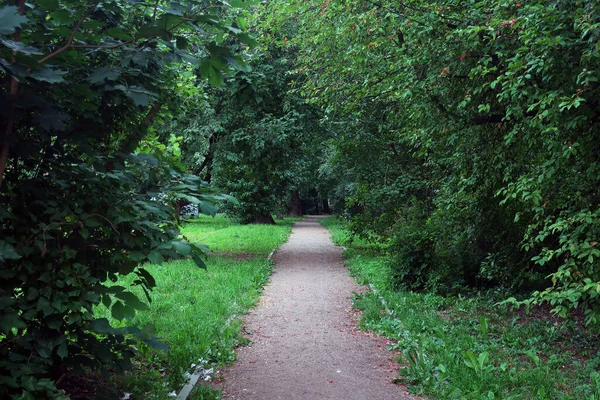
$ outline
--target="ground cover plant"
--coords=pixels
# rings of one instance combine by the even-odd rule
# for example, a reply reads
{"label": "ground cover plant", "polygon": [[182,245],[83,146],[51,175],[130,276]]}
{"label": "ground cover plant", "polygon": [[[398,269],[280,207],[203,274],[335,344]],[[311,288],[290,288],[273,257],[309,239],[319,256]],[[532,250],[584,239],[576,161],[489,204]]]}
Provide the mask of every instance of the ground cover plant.
{"label": "ground cover plant", "polygon": [[[271,262],[267,258],[268,254],[287,240],[294,219],[281,220],[275,225],[239,225],[218,214],[215,218],[207,216],[201,216],[186,223],[181,231],[191,240],[202,239],[213,250],[206,259],[207,270],[199,269],[192,260],[180,260],[144,267],[156,278],[157,284],[151,296],[152,302],[148,304],[148,310],[138,312],[133,319],[122,322],[113,319],[109,310],[101,306],[96,309],[96,317],[107,318],[114,327],[132,324],[140,326],[153,325],[152,334],[170,348],[161,350],[140,344],[138,356],[134,361],[135,369],[126,375],[115,377],[111,384],[113,388],[132,393],[134,398],[146,398],[167,399],[169,393],[181,389],[186,372],[191,372],[192,364],[201,365],[203,369],[216,371],[218,367],[231,362],[235,359],[234,349],[240,342],[241,316],[254,305],[271,272]],[[197,388],[191,399],[216,398],[219,394],[208,387]],[[129,277],[124,277],[115,284],[127,287],[134,281]],[[134,287],[133,292],[143,297]]]}
{"label": "ground cover plant", "polygon": [[380,332],[396,342],[390,347],[399,352],[399,360],[404,366],[397,380],[408,383],[412,391],[436,399],[600,399],[600,376],[597,371],[600,360],[595,336],[579,325],[569,325],[556,318],[552,318],[548,308],[515,311],[497,303],[505,293],[487,292],[462,296],[441,296],[423,292],[400,291],[394,288],[392,273],[389,262],[379,249],[370,248],[366,243],[353,243],[351,237],[335,218],[323,220],[323,225],[329,229],[335,242],[346,247],[347,265],[359,283],[371,285],[372,292],[356,298],[356,306],[362,310],[361,328]]}

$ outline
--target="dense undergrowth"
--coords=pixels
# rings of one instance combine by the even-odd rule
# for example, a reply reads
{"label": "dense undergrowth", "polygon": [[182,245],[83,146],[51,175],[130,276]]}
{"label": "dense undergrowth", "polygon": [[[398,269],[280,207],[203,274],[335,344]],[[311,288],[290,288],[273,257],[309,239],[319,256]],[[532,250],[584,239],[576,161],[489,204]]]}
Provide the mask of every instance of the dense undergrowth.
{"label": "dense undergrowth", "polygon": [[[178,392],[184,383],[186,376],[196,365],[201,365],[203,369],[216,371],[218,367],[234,361],[236,346],[244,342],[240,336],[241,316],[254,305],[271,272],[271,261],[266,258],[273,249],[283,244],[289,235],[294,219],[286,219],[273,226],[259,225],[239,225],[222,216],[214,218],[201,216],[184,225],[182,232],[192,241],[200,241],[209,245],[212,252],[206,259],[207,269],[202,271],[190,260],[179,260],[157,265],[147,265],[147,269],[156,279],[157,285],[151,295],[152,300],[147,311],[138,312],[133,320],[125,321],[127,325],[154,325],[153,333],[161,343],[169,346],[168,350],[157,350],[140,343],[133,371],[124,375],[113,377],[102,391],[97,392],[97,400],[122,399],[122,392],[131,393],[132,398],[167,399],[173,391]],[[219,398],[218,392],[205,385],[196,388],[190,398],[198,400]],[[101,306],[96,309],[97,318],[107,317],[113,325],[120,326],[119,322],[112,319],[109,311]],[[115,284],[129,286],[133,280],[129,277],[124,277]],[[133,290],[140,298],[144,298],[143,293]]]}
{"label": "dense undergrowth", "polygon": [[400,291],[393,288],[392,269],[382,250],[360,240],[353,240],[335,217],[323,220],[323,225],[329,229],[336,244],[348,246],[345,253],[348,267],[359,283],[371,285],[372,291],[356,298],[356,306],[363,311],[361,327],[381,333],[395,341],[391,348],[397,351],[399,360],[404,366],[398,380],[408,384],[411,392],[423,394],[433,399],[600,399],[600,376],[597,371],[600,361],[596,339],[579,324],[567,324],[551,316],[549,309],[511,310],[497,304],[507,294],[498,290],[477,293],[469,296],[440,296],[425,292]]}

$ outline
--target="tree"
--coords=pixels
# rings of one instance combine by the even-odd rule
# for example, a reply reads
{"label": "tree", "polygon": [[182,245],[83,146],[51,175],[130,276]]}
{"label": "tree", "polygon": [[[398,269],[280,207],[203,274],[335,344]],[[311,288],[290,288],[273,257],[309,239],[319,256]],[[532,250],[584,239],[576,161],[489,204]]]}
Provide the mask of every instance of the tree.
{"label": "tree", "polygon": [[252,43],[252,38],[231,23],[225,3],[196,1],[165,2],[159,1],[47,1],[31,4],[20,1],[0,8],[0,90],[2,139],[0,143],[0,305],[0,396],[18,398],[63,397],[54,384],[65,370],[109,366],[118,370],[127,367],[133,352],[127,333],[144,338],[146,333],[136,328],[113,329],[105,320],[95,320],[92,308],[101,303],[111,308],[114,318],[125,319],[146,305],[123,287],[105,285],[123,274],[134,273],[147,294],[155,284],[153,277],[139,264],[146,261],[161,263],[165,258],[190,257],[202,268],[202,249],[180,237],[171,206],[160,198],[185,198],[197,203],[212,201],[200,179],[185,175],[177,165],[141,152],[140,144],[157,120],[166,119],[171,108],[173,89],[184,73],[194,67],[213,84],[219,84],[221,73],[241,66],[241,59],[220,43],[229,38]]}
{"label": "tree", "polygon": [[366,1],[350,2],[271,2],[265,23],[271,27],[295,24],[296,31],[284,39],[299,49],[296,68],[300,75],[296,90],[324,109],[326,117],[341,133],[335,147],[338,161],[352,169],[355,192],[346,203],[356,232],[391,245],[390,250],[400,285],[446,291],[468,286],[498,285],[528,288],[538,285],[548,289],[533,293],[533,301],[549,301],[560,315],[567,317],[571,308],[584,308],[589,323],[597,324],[600,305],[596,291],[599,267],[595,236],[598,228],[598,77],[600,56],[596,44],[598,40],[599,9],[596,2],[583,0],[528,4],[490,0],[464,4],[451,1]]}

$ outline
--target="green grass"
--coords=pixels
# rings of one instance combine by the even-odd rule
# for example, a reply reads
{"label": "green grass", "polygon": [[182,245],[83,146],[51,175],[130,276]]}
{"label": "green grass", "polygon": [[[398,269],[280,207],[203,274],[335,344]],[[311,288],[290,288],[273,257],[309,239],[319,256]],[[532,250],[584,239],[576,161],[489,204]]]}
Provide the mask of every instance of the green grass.
{"label": "green grass", "polygon": [[276,221],[277,225],[240,225],[219,214],[215,218],[202,215],[196,219],[189,221],[182,230],[185,237],[192,242],[199,242],[208,246],[212,252],[230,254],[243,254],[268,255],[274,248],[278,247],[286,241],[290,231],[290,226],[300,218],[288,218]]}
{"label": "green grass", "polygon": [[[112,320],[109,310],[101,306],[96,309],[97,318],[107,317],[113,326],[131,325],[144,326],[149,323],[154,325],[154,333],[159,340],[169,346],[169,351],[160,351],[139,343],[139,355],[134,364],[134,371],[123,376],[116,376],[112,383],[122,390],[133,393],[136,398],[168,399],[168,393],[180,389],[185,380],[185,373],[191,371],[191,364],[205,363],[205,368],[222,366],[235,360],[235,347],[243,342],[240,333],[243,315],[255,304],[271,272],[271,263],[266,256],[274,249],[286,241],[290,233],[294,219],[281,220],[276,226],[254,225],[240,226],[221,216],[215,218],[201,217],[186,224],[182,231],[189,240],[208,244],[213,252],[206,259],[207,270],[199,269],[192,260],[180,260],[144,267],[156,278],[157,286],[151,294],[152,301],[148,310],[137,313],[133,320],[122,322]],[[218,392],[205,385],[194,390],[190,399],[219,399]],[[131,276],[122,277],[116,284],[128,287],[135,279]],[[140,288],[133,287],[132,291],[141,299],[145,298]]]}
{"label": "green grass", "polygon": [[394,340],[393,348],[399,351],[401,362],[405,365],[398,379],[409,384],[411,391],[436,399],[600,399],[600,376],[596,371],[600,362],[595,337],[581,329],[572,331],[540,310],[536,314],[528,315],[521,311],[514,312],[495,305],[506,293],[482,293],[476,297],[442,297],[431,294],[398,291],[391,289],[390,270],[384,257],[359,249],[344,241],[348,236],[335,219],[327,219],[324,224],[331,229],[333,237],[349,247],[346,253],[348,267],[359,283],[372,285],[375,291],[356,298],[356,306],[363,310],[361,327],[378,332]]}

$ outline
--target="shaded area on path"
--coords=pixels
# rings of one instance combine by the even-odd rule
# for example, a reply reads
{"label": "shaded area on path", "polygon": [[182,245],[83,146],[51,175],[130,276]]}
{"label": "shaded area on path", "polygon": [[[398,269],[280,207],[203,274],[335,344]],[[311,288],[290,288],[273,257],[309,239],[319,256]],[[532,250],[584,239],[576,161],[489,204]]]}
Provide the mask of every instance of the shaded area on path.
{"label": "shaded area on path", "polygon": [[329,237],[329,232],[319,224],[316,216],[295,224],[289,240],[275,255],[275,270],[260,302],[246,320],[245,330],[253,345],[239,348],[237,364],[224,373],[224,397],[230,399],[290,400],[299,399],[343,399],[348,400],[371,399],[410,399],[403,387],[390,383],[397,375],[397,366],[390,359],[391,354],[387,351],[385,339],[357,330],[357,314],[352,308],[353,293],[365,290],[352,280],[343,264],[340,248],[333,245]]}

